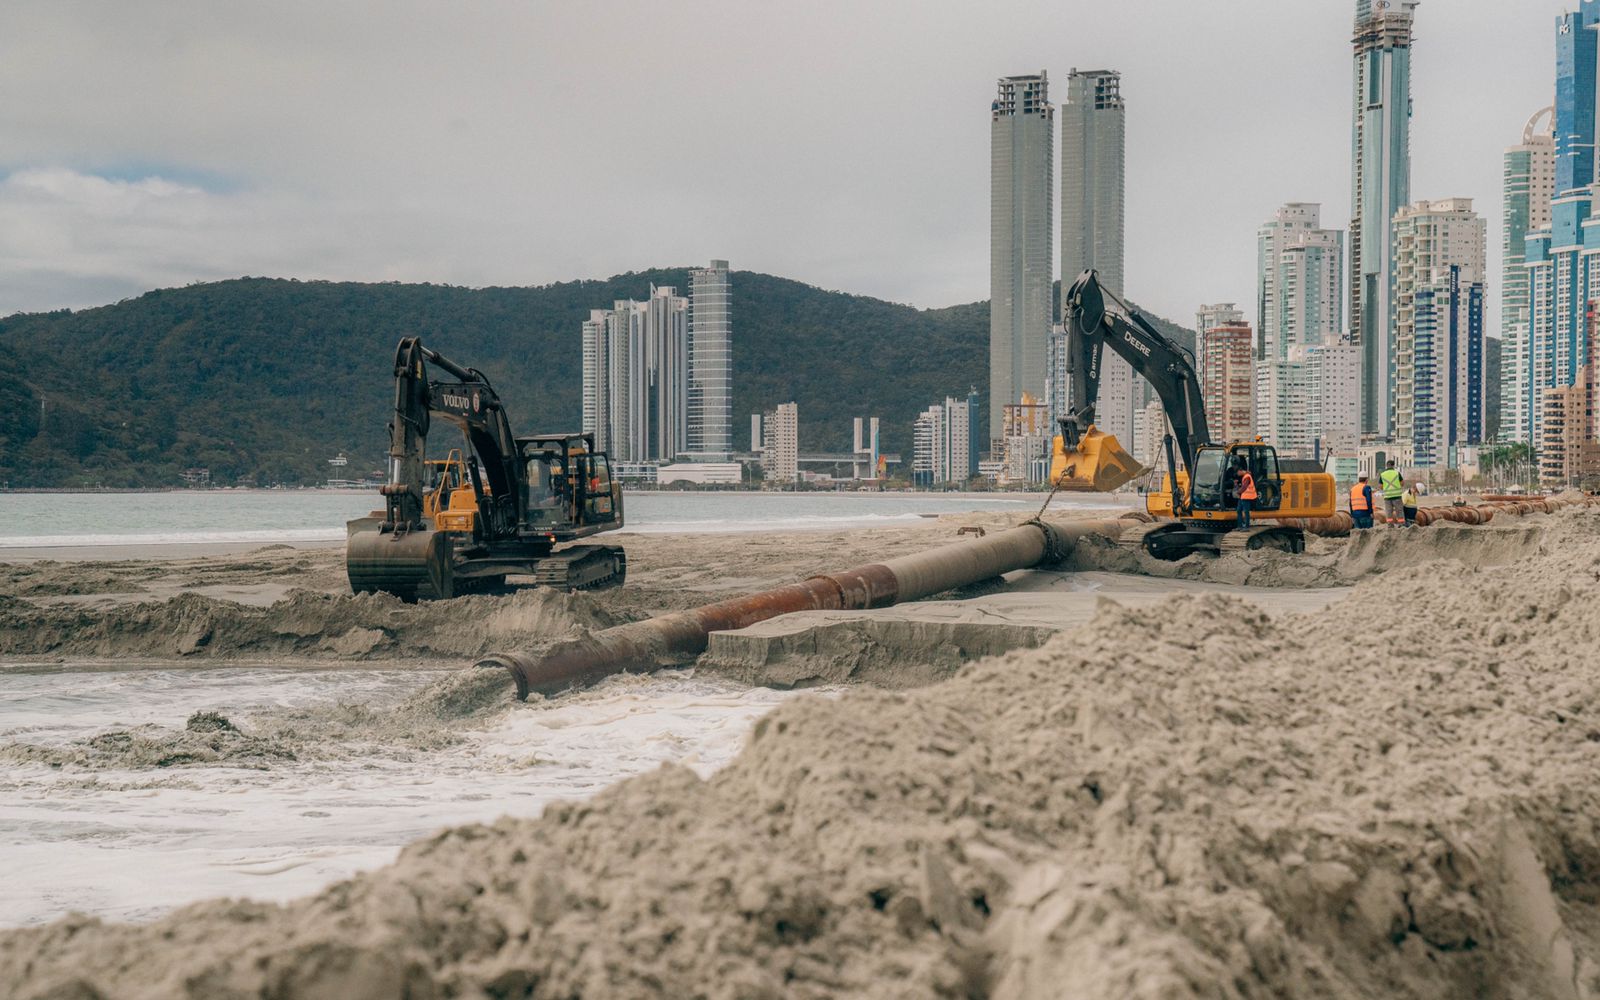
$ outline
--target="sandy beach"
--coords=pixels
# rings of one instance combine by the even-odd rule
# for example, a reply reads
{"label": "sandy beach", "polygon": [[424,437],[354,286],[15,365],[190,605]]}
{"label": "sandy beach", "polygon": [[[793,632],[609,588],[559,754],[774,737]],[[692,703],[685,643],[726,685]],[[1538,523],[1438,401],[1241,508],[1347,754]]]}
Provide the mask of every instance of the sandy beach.
{"label": "sandy beach", "polygon": [[[207,690],[184,725],[145,723],[107,709],[103,729],[51,739],[17,730],[0,739],[5,786],[23,797],[92,797],[233,773],[264,790],[373,768],[481,796],[455,808],[480,820],[341,864],[366,872],[323,889],[156,908],[136,923],[49,912],[0,934],[0,978],[22,996],[1358,997],[1600,996],[1600,707],[1599,614],[1600,509],[1314,540],[1304,556],[1260,551],[1163,564],[1108,543],[1082,543],[1065,564],[874,612],[803,612],[719,635],[692,668],[511,706],[504,675],[465,668],[488,651],[537,648],[624,622],[957,541],[961,527],[1005,528],[1025,514],[943,515],[909,527],[731,535],[628,535],[628,586],[574,595],[529,589],[420,605],[347,593],[338,545],[9,553],[0,564],[0,678],[40,680],[141,666],[164,678],[151,706],[183,698],[185,671]],[[538,777],[593,764],[489,754],[520,727],[648,718],[671,703],[661,751],[569,790],[527,795]],[[345,678],[347,686],[230,712],[228,675],[267,685],[285,667]],[[639,731],[618,731],[604,752],[639,743]]]}

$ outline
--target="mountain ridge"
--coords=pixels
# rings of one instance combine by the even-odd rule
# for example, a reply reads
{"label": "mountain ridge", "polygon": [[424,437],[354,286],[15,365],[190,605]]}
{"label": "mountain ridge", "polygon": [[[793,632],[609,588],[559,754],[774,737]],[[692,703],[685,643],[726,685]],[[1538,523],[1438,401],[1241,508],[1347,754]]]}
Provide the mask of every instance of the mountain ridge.
{"label": "mountain ridge", "polygon": [[[214,483],[315,484],[329,476],[328,458],[342,452],[350,458],[349,474],[382,467],[392,383],[392,353],[399,336],[418,335],[432,348],[488,373],[505,400],[518,433],[575,429],[581,418],[581,321],[620,298],[646,298],[651,284],[688,288],[688,267],[656,269],[540,286],[472,288],[426,283],[363,283],[248,277],[152,291],[114,304],[78,310],[12,314],[0,323],[0,465],[0,483],[23,487],[179,485],[182,469],[208,467]],[[734,371],[733,431],[736,450],[748,445],[748,415],[792,399],[800,405],[802,448],[821,451],[848,450],[852,416],[881,416],[884,450],[909,456],[912,418],[937,400],[987,387],[988,305],[985,301],[924,310],[747,270],[731,274]],[[1191,346],[1192,332],[1152,316],[1164,332]]]}

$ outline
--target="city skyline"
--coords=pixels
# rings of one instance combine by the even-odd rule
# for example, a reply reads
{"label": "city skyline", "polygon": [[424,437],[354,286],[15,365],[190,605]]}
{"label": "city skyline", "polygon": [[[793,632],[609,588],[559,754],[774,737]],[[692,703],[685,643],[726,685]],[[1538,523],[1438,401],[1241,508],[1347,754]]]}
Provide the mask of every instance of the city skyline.
{"label": "city skyline", "polygon": [[[559,88],[571,74],[558,51],[544,65],[524,66],[519,38],[582,38],[599,14],[558,9],[498,18],[462,11],[401,24],[351,5],[327,18],[328,53],[229,10],[199,25],[132,11],[75,16],[71,8],[13,5],[0,15],[1,38],[30,40],[29,57],[0,60],[0,82],[21,99],[0,111],[0,311],[103,303],[149,288],[244,274],[343,279],[530,285],[704,259],[718,249],[755,270],[929,307],[983,299],[982,200],[971,183],[988,171],[969,111],[971,96],[1013,66],[1116,65],[1138,114],[1128,128],[1128,294],[1160,316],[1186,317],[1200,301],[1249,298],[1249,233],[1265,207],[1291,199],[1320,200],[1330,212],[1348,196],[1349,8],[1244,2],[1228,5],[1152,4],[1136,30],[1121,12],[1017,5],[973,37],[966,11],[935,4],[902,13],[958,39],[900,61],[881,59],[892,13],[833,14],[812,25],[797,16],[744,14],[701,42],[678,19],[642,7],[606,20],[618,43],[683,56],[716,45],[704,73],[662,80],[655,56],[625,66],[576,103]],[[1502,152],[1530,111],[1550,103],[1550,23],[1569,2],[1507,5],[1465,0],[1427,22],[1416,52],[1413,187],[1420,195],[1494,198]],[[721,53],[777,35],[787,42],[772,56],[790,76],[817,77],[787,53],[842,28],[860,30],[815,99],[795,105],[780,136],[753,109],[800,100],[756,73],[731,97],[726,138],[644,168],[555,155],[599,137],[584,104],[666,86],[665,101],[691,108],[711,73],[741,72]],[[650,233],[621,253],[594,236],[669,194],[707,197],[713,207],[686,233]],[[223,78],[204,102],[189,87],[192,54],[222,37],[244,46],[237,80]],[[839,98],[867,91],[936,111],[916,132],[882,128],[875,114]],[[483,71],[420,91],[395,54],[431,52]],[[358,96],[311,89],[331,72],[360,73],[374,84]],[[1227,66],[1200,54],[1236,38],[1252,45],[1252,65]],[[68,82],[66,50],[103,52],[106,58]],[[533,116],[541,128],[525,136],[485,128],[490,121]],[[647,145],[686,119],[667,114],[641,125]],[[309,109],[291,122],[271,110],[280,95]],[[380,158],[362,152],[384,132],[397,144]],[[831,166],[844,149],[860,155],[851,172]],[[129,62],[150,50],[171,53],[154,66]],[[285,79],[275,68],[302,63],[314,71]],[[1198,170],[1173,176],[1174,150]],[[1075,48],[1063,53],[1056,40],[1070,24]],[[1253,87],[1261,77],[1293,81],[1286,87]],[[774,182],[799,197],[770,199]],[[268,73],[278,89],[255,86]]]}

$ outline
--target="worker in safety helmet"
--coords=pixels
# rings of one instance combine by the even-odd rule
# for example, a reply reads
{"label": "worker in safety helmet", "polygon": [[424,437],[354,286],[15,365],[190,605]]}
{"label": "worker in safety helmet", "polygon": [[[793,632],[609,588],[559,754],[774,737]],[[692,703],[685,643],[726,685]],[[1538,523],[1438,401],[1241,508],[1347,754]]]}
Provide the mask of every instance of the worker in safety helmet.
{"label": "worker in safety helmet", "polygon": [[1385,522],[1391,526],[1405,524],[1402,498],[1405,491],[1404,480],[1393,459],[1389,459],[1384,470],[1380,474],[1379,478],[1381,491],[1385,502]]}
{"label": "worker in safety helmet", "polygon": [[1350,493],[1350,510],[1355,528],[1362,529],[1373,527],[1373,510],[1374,494],[1369,482],[1369,474],[1361,473],[1356,484],[1352,486]]}
{"label": "worker in safety helmet", "polygon": [[1250,515],[1258,495],[1254,479],[1245,462],[1241,458],[1235,470],[1235,490],[1237,501],[1237,516],[1236,529],[1245,530],[1251,527]]}

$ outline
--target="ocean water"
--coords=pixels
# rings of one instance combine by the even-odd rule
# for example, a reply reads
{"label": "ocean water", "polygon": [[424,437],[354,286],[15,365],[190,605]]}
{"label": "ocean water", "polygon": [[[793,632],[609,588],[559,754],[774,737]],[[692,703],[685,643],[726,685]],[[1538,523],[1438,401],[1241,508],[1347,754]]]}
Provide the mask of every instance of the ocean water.
{"label": "ocean water", "polygon": [[[141,770],[94,769],[11,763],[0,766],[0,857],[6,858],[6,877],[0,880],[0,926],[32,925],[77,911],[118,920],[147,920],[188,902],[220,896],[284,901],[393,860],[401,846],[445,827],[509,816],[536,817],[550,801],[584,799],[616,781],[672,762],[708,776],[737,754],[753,721],[794,693],[745,687],[684,672],[615,677],[589,690],[517,705],[460,726],[460,743],[435,751],[365,742],[262,769],[210,765]],[[241,667],[201,670],[156,669],[0,674],[0,744],[59,746],[136,723],[181,729],[192,711],[218,710],[250,731],[252,714],[346,702],[383,708],[444,675],[442,671],[348,670],[313,671]]]}
{"label": "ocean water", "polygon": [[[199,542],[257,543],[335,541],[345,538],[345,522],[382,505],[377,493],[369,490],[221,490],[154,493],[0,493],[0,548]],[[977,510],[1032,511],[1043,502],[1043,496],[939,493],[692,493],[643,492],[625,496],[626,532],[653,533],[831,529],[914,524],[920,517]],[[1126,498],[1097,495],[1057,495],[1052,510],[1124,510],[1130,505]]]}

